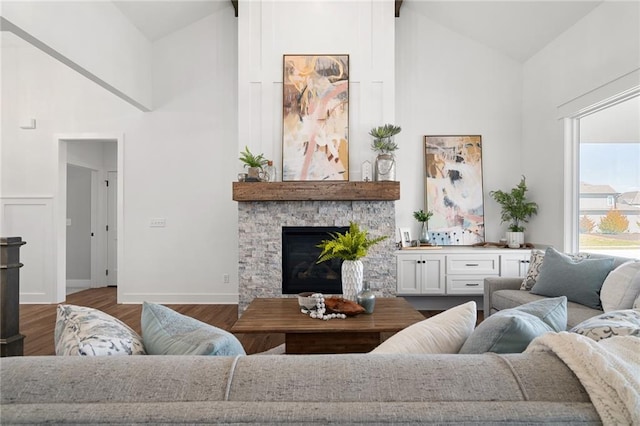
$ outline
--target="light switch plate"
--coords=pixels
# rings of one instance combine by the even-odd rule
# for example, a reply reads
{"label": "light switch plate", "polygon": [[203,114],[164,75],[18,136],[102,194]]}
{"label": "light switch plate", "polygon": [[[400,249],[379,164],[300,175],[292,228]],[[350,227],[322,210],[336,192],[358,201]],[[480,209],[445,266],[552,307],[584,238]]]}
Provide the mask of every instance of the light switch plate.
{"label": "light switch plate", "polygon": [[152,227],[165,227],[166,225],[166,219],[164,218],[151,218],[150,221],[149,226]]}

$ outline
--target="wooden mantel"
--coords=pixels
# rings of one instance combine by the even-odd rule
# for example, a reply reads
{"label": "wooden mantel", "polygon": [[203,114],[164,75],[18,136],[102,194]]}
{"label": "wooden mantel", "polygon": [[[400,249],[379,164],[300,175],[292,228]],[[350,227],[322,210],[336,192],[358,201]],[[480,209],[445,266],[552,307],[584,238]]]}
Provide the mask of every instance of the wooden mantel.
{"label": "wooden mantel", "polygon": [[350,181],[310,182],[298,181],[300,182],[233,182],[233,200],[242,202],[257,201],[394,201],[400,199],[400,183],[395,181],[373,182]]}

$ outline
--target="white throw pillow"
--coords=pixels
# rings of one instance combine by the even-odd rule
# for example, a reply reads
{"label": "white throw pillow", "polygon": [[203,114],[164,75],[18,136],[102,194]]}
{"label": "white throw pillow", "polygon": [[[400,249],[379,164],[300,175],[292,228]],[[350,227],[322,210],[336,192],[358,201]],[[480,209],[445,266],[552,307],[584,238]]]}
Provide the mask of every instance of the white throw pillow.
{"label": "white throw pillow", "polygon": [[609,273],[602,286],[600,296],[601,301],[604,312],[608,312],[616,310],[628,309],[632,309],[635,300],[640,292],[640,261],[631,260],[622,264]]}
{"label": "white throw pillow", "polygon": [[369,353],[380,354],[454,354],[458,352],[466,340],[474,330],[477,318],[476,306],[475,302],[471,301],[448,310],[410,326],[392,336]]}

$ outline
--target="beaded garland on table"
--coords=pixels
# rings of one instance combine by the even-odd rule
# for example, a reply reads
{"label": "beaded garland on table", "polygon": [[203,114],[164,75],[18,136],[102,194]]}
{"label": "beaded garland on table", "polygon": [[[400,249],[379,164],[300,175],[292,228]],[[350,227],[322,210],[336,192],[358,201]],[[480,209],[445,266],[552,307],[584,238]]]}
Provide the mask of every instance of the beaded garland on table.
{"label": "beaded garland on table", "polygon": [[325,299],[322,293],[315,293],[310,296],[315,299],[316,299],[316,303],[315,307],[310,309],[305,307],[301,307],[301,312],[305,314],[309,314],[310,317],[316,319],[328,320],[333,319],[345,319],[347,315],[339,313],[326,314]]}

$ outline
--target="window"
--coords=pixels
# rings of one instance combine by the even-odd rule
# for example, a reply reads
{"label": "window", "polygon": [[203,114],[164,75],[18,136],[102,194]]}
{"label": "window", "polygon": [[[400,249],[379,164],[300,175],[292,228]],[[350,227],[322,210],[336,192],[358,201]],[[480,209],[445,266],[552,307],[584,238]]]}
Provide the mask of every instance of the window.
{"label": "window", "polygon": [[580,251],[617,255],[631,257],[640,257],[640,96],[637,95],[620,101],[614,101],[577,118],[578,137],[575,138],[577,157],[575,174],[578,185],[577,216],[572,219],[578,223],[576,240],[573,245]]}

